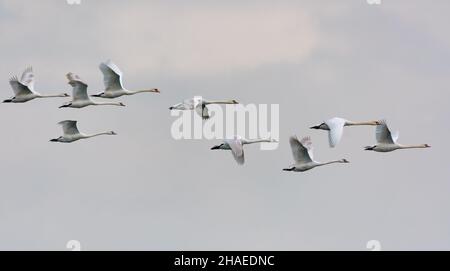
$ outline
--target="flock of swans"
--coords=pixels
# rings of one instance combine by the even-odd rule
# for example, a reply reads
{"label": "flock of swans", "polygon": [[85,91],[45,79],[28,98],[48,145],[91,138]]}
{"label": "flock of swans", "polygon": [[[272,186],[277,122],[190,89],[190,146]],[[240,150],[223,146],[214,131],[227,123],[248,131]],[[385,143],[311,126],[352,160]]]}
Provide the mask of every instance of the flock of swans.
{"label": "flock of swans", "polygon": [[[109,60],[100,64],[99,68],[103,75],[105,90],[101,93],[89,96],[87,91],[88,85],[77,75],[69,72],[66,76],[72,88],[72,100],[60,106],[59,108],[83,108],[89,106],[126,106],[121,102],[101,102],[92,100],[90,97],[112,99],[127,95],[132,95],[145,92],[152,93],[161,93],[157,88],[140,90],[129,90],[124,87],[122,82],[123,74],[119,67]],[[397,143],[399,132],[392,133],[384,120],[361,122],[354,122],[339,118],[332,118],[310,129],[327,130],[330,148],[334,148],[340,142],[345,127],[352,126],[376,126],[376,145],[365,147],[365,150],[379,152],[389,152],[401,149],[429,148],[429,144],[411,145],[402,145]],[[282,170],[286,171],[303,172],[318,167],[336,163],[350,163],[345,159],[323,162],[314,161],[311,137],[306,137],[300,140],[296,136],[292,136],[289,141],[295,163]],[[24,103],[39,98],[71,97],[67,93],[48,95],[43,95],[34,90],[35,76],[32,68],[28,66],[20,78],[14,76],[9,81],[15,96],[2,102],[7,103]],[[227,139],[222,143],[211,148],[211,150],[230,150],[238,165],[244,164],[244,145],[266,142],[277,142],[271,139],[263,139],[249,140],[237,136],[231,139]],[[113,131],[105,132],[91,135],[87,135],[80,132],[77,127],[77,120],[66,120],[58,123],[62,126],[63,135],[49,141],[53,142],[68,143],[103,135],[118,135]],[[193,110],[204,119],[209,119],[208,104],[238,104],[237,100],[221,100],[215,101],[188,99],[169,108],[171,110]]]}
{"label": "flock of swans", "polygon": [[[376,126],[375,132],[377,145],[365,147],[365,150],[379,152],[389,152],[401,149],[426,148],[432,147],[428,144],[412,145],[403,145],[396,143],[399,135],[398,131],[392,134],[385,120],[361,122],[354,122],[339,118],[333,118],[315,126],[309,128],[311,129],[328,130],[329,144],[332,149],[340,142],[343,134],[344,127],[349,126]],[[314,160],[312,144],[310,137],[306,137],[299,141],[294,135],[290,139],[290,144],[295,162],[296,163],[283,170],[288,171],[303,172],[317,167],[337,163],[349,163],[349,161],[345,159],[336,160],[323,163]]]}

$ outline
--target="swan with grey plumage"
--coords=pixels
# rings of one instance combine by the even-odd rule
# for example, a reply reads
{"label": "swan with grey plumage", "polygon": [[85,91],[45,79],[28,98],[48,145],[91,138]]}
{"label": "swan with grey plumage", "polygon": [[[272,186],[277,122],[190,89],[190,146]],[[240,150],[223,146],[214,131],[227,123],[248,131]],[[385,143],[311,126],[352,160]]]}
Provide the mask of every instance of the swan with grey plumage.
{"label": "swan with grey plumage", "polygon": [[202,117],[202,119],[206,120],[210,118],[209,111],[207,105],[216,104],[240,104],[235,100],[223,100],[209,101],[198,97],[195,97],[191,99],[186,99],[186,100],[180,103],[174,105],[169,108],[169,110],[195,110],[198,115]]}
{"label": "swan with grey plumage", "polygon": [[278,141],[271,139],[253,139],[255,140],[244,139],[240,137],[237,136],[231,139],[225,139],[224,142],[211,148],[211,150],[231,150],[231,152],[236,161],[239,165],[243,165],[245,161],[244,152],[244,145],[247,145],[259,143],[273,143]]}

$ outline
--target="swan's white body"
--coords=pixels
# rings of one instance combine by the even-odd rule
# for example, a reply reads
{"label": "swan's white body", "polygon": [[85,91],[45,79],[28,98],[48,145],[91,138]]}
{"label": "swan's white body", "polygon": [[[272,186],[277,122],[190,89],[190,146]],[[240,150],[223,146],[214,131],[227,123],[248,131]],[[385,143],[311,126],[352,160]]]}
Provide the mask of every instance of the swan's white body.
{"label": "swan's white body", "polygon": [[87,93],[87,89],[88,85],[84,82],[81,79],[78,75],[72,73],[68,73],[67,76],[69,83],[73,88],[73,100],[59,107],[62,108],[66,107],[75,108],[82,108],[88,106],[106,105],[121,106],[126,106],[122,103],[113,103],[95,102],[89,97]]}
{"label": "swan's white body", "polygon": [[290,138],[290,144],[292,151],[293,157],[295,162],[296,163],[283,170],[286,171],[302,172],[307,171],[319,166],[329,165],[335,163],[350,163],[345,159],[337,160],[324,163],[318,162],[314,160],[313,155],[313,151],[311,139],[309,137],[305,137],[300,142],[295,135]]}
{"label": "swan's white body", "polygon": [[34,88],[35,78],[32,67],[28,67],[22,74],[20,81],[17,76],[13,76],[9,81],[10,84],[14,92],[15,96],[2,102],[7,103],[22,103],[30,101],[37,98],[42,98],[65,97],[69,97],[69,95],[65,93],[61,94],[51,95],[43,95],[35,91]]}
{"label": "swan's white body", "polygon": [[219,145],[212,147],[211,150],[231,150],[232,154],[236,161],[239,165],[243,165],[245,163],[244,150],[244,145],[267,142],[277,142],[276,140],[268,139],[259,139],[251,140],[245,139],[238,137],[236,137],[232,139],[225,139],[224,142]]}
{"label": "swan's white body", "polygon": [[209,113],[209,109],[208,111],[207,105],[212,104],[237,104],[239,103],[235,100],[230,100],[210,101],[201,99],[197,99],[193,98],[195,99],[188,99],[182,102],[177,104],[170,107],[169,110],[195,110],[197,114],[203,118],[204,119],[208,119],[210,118]]}
{"label": "swan's white body", "polygon": [[95,97],[108,98],[116,98],[125,95],[132,95],[140,93],[148,92],[155,93],[161,93],[157,88],[141,90],[134,91],[125,89],[122,82],[123,74],[121,70],[111,60],[107,60],[106,62],[100,64],[99,68],[103,74],[105,88],[104,92],[91,96]]}
{"label": "swan's white body", "polygon": [[326,121],[319,125],[311,127],[311,129],[315,129],[326,130],[329,132],[329,143],[330,147],[334,148],[340,141],[342,137],[344,128],[346,126],[365,126],[363,125],[375,126],[379,124],[381,122],[377,121],[357,122],[355,122],[349,121],[345,119],[336,117]]}
{"label": "swan's white body", "polygon": [[87,135],[80,133],[77,127],[77,121],[70,120],[66,120],[59,123],[58,124],[62,125],[63,131],[63,135],[58,138],[49,140],[52,142],[69,143],[71,143],[77,141],[81,139],[85,139],[103,135],[116,135],[116,133],[112,131],[95,134],[91,135]]}
{"label": "swan's white body", "polygon": [[413,145],[402,145],[397,143],[398,138],[399,136],[399,132],[392,133],[387,125],[386,121],[381,121],[380,125],[376,126],[376,137],[377,145],[365,147],[365,150],[368,150],[378,152],[390,152],[401,149],[427,148],[432,147],[427,144]]}

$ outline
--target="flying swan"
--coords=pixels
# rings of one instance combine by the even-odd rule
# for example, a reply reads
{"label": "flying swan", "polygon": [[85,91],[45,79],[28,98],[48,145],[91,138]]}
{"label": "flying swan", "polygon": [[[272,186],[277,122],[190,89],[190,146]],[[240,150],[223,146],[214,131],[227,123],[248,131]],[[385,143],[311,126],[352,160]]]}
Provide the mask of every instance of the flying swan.
{"label": "flying swan", "polygon": [[66,120],[58,123],[58,124],[62,126],[63,131],[63,135],[58,138],[49,140],[52,142],[69,143],[71,143],[77,141],[81,139],[86,139],[103,135],[117,135],[116,133],[112,131],[95,134],[91,135],[87,135],[80,133],[77,127],[77,121],[71,120]]}
{"label": "flying swan", "polygon": [[299,141],[295,135],[290,138],[290,144],[292,151],[293,156],[295,163],[289,167],[282,170],[287,171],[302,172],[310,170],[316,167],[321,166],[327,165],[335,163],[349,163],[349,161],[345,159],[337,160],[324,163],[318,162],[314,160],[313,156],[313,152],[312,143],[310,137],[306,137]]}
{"label": "flying swan", "polygon": [[413,145],[402,145],[397,143],[397,141],[399,136],[399,132],[392,133],[388,127],[386,121],[382,121],[376,128],[376,137],[377,145],[365,147],[365,150],[379,152],[391,152],[400,149],[405,149],[426,148],[430,148],[431,146],[427,144]]}
{"label": "flying swan", "polygon": [[103,75],[105,90],[104,92],[90,96],[96,97],[107,98],[116,98],[125,95],[132,95],[145,92],[160,93],[160,91],[155,88],[151,89],[139,90],[133,91],[125,89],[122,82],[123,74],[121,70],[111,60],[107,60],[106,62],[101,63],[99,67]]}
{"label": "flying swan", "polygon": [[95,106],[102,105],[125,106],[123,103],[119,102],[120,103],[102,102],[95,102],[91,100],[87,93],[87,89],[88,85],[82,81],[78,75],[69,72],[66,76],[68,77],[69,83],[73,88],[73,99],[72,101],[61,106],[58,108],[64,108],[68,107],[73,108],[82,108],[88,106],[94,105]]}
{"label": "flying swan", "polygon": [[193,98],[194,99],[188,99],[182,102],[177,104],[170,107],[169,110],[195,110],[198,115],[202,117],[205,120],[210,118],[209,111],[207,107],[207,105],[214,104],[240,104],[235,100],[227,100],[213,101],[209,101],[201,99],[197,99]]}
{"label": "flying swan", "polygon": [[224,142],[211,148],[211,150],[231,150],[232,154],[236,161],[239,165],[243,165],[245,161],[244,154],[244,145],[246,145],[265,142],[269,143],[270,142],[277,142],[276,140],[270,139],[259,139],[251,140],[245,139],[238,137],[236,137],[232,139],[225,139]]}
{"label": "flying swan", "polygon": [[22,74],[20,81],[16,75],[10,78],[9,82],[14,92],[15,96],[9,99],[3,101],[3,103],[24,103],[32,100],[36,98],[43,98],[64,97],[68,97],[70,96],[66,93],[54,95],[44,95],[40,94],[34,90],[35,77],[33,71],[32,67],[28,67]]}
{"label": "flying swan", "polygon": [[326,121],[321,124],[316,126],[310,127],[310,129],[317,129],[330,131],[328,132],[329,138],[329,143],[330,147],[334,148],[340,141],[342,137],[343,133],[343,128],[346,126],[375,126],[381,123],[378,121],[356,122],[349,121],[345,119],[336,117]]}

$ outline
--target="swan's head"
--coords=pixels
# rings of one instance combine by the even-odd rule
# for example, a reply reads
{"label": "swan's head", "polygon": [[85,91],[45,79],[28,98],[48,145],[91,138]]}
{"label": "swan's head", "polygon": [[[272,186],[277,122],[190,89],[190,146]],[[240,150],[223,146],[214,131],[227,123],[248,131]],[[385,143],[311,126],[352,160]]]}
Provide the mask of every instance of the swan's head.
{"label": "swan's head", "polygon": [[119,101],[118,105],[124,107],[126,106],[124,103],[120,102]]}
{"label": "swan's head", "polygon": [[66,108],[71,106],[73,104],[71,103],[66,103],[68,104],[64,104],[58,108]]}
{"label": "swan's head", "polygon": [[239,102],[235,100],[232,100],[231,103],[234,104],[239,104]]}
{"label": "swan's head", "polygon": [[351,163],[346,159],[341,159],[340,162],[343,163]]}
{"label": "swan's head", "polygon": [[328,130],[328,126],[324,123],[322,123],[322,124],[310,127],[310,129],[317,129],[324,130]]}
{"label": "swan's head", "polygon": [[60,95],[62,96],[60,97],[70,97],[70,95],[66,93],[64,93]]}
{"label": "swan's head", "polygon": [[210,149],[212,150],[216,150],[221,149],[221,147],[224,145],[222,144],[214,146]]}
{"label": "swan's head", "polygon": [[117,133],[113,131],[108,132],[109,135],[117,135]]}
{"label": "swan's head", "polygon": [[426,148],[430,148],[432,147],[428,144],[427,144],[422,145]]}
{"label": "swan's head", "polygon": [[159,89],[155,88],[151,90],[155,93],[161,93]]}

